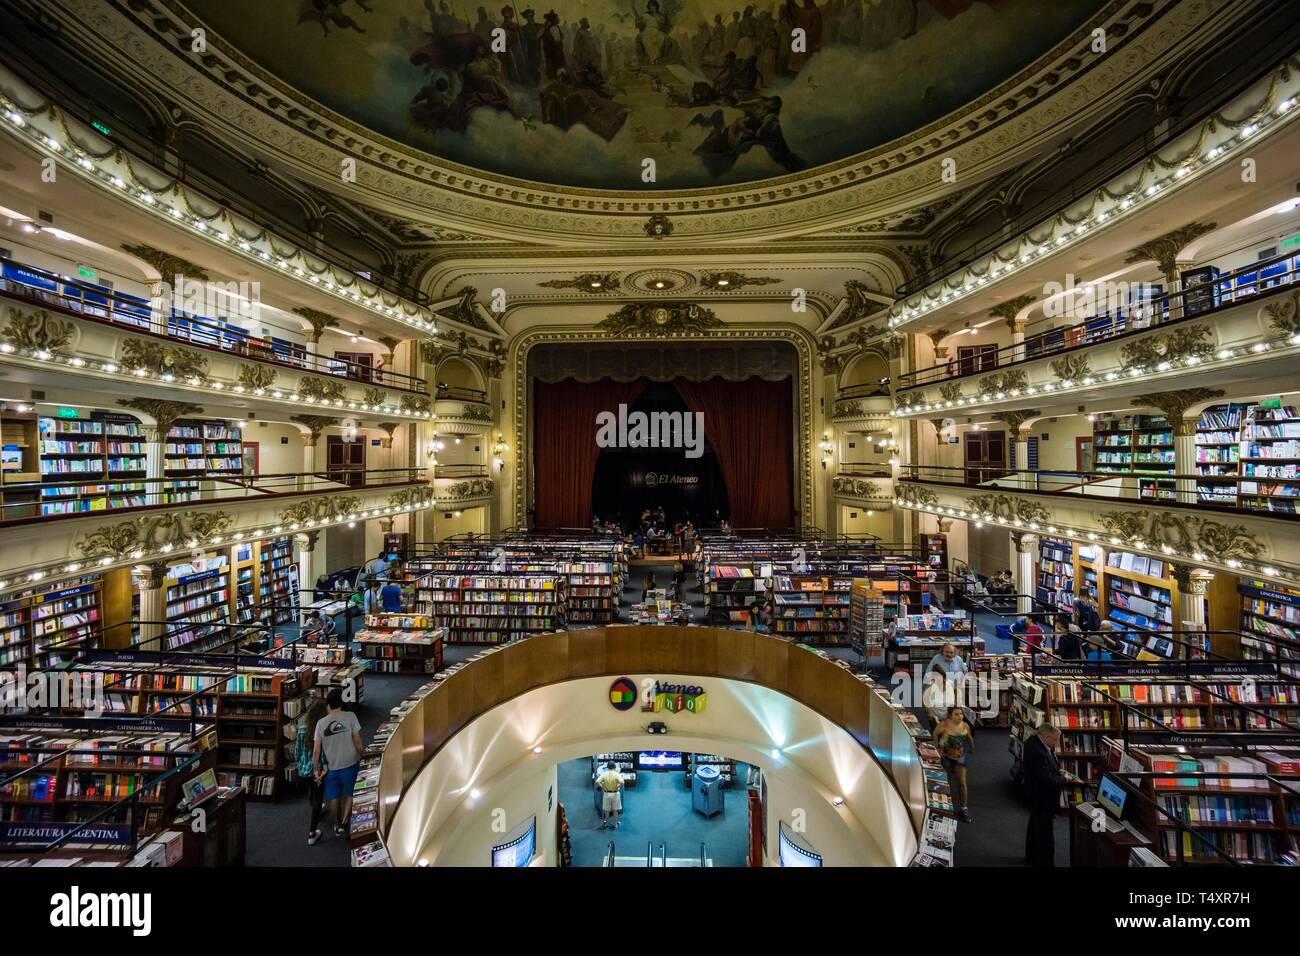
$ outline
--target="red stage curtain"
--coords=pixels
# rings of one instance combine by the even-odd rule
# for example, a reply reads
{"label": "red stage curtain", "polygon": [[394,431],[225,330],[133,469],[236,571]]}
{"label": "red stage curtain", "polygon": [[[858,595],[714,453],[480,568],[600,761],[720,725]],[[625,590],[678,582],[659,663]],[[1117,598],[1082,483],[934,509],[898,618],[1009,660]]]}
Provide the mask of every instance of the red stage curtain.
{"label": "red stage curtain", "polygon": [[620,403],[632,404],[647,385],[642,379],[629,382],[605,380],[587,383],[568,380],[556,383],[534,382],[533,447],[535,504],[534,526],[538,528],[587,528],[592,522],[592,486],[599,449],[596,443],[596,415],[603,411],[617,412]]}
{"label": "red stage curtain", "polygon": [[718,458],[730,500],[730,524],[735,528],[766,528],[777,532],[792,527],[793,397],[791,379],[772,382],[754,378],[737,383],[716,378],[701,383],[675,379],[673,384],[691,411],[703,413],[705,438]]}

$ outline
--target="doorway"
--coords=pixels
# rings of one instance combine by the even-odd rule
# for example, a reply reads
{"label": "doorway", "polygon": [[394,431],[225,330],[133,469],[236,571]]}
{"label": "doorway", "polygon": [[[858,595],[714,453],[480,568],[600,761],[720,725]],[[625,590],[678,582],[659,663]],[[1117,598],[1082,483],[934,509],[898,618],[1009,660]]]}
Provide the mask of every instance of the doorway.
{"label": "doorway", "polygon": [[976,485],[1007,475],[1006,431],[981,431],[968,431],[964,436],[965,483],[969,485]]}
{"label": "doorway", "polygon": [[327,476],[330,480],[349,486],[360,486],[365,484],[366,460],[366,442],[361,438],[348,442],[341,436],[332,435],[327,437]]}

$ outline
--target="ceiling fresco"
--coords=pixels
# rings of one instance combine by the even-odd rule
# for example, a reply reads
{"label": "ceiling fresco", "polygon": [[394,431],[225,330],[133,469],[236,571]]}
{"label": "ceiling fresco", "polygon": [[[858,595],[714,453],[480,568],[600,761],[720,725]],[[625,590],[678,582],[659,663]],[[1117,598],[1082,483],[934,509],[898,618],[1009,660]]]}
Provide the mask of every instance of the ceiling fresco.
{"label": "ceiling fresco", "polygon": [[784,0],[746,5],[729,0],[573,0],[535,5],[432,0],[188,0],[187,5],[221,38],[290,86],[365,127],[441,158],[485,171],[562,186],[627,190],[688,188],[761,181],[844,159],[917,130],[985,94],[1055,47],[1108,5],[1100,0]]}

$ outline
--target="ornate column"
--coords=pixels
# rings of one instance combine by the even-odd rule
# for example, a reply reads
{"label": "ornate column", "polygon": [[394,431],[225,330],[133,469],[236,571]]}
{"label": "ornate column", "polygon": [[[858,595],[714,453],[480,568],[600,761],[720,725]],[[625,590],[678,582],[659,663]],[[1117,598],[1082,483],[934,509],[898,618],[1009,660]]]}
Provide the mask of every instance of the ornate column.
{"label": "ornate column", "polygon": [[164,429],[156,425],[142,425],[146,456],[146,477],[150,482],[147,486],[147,500],[150,504],[159,501],[162,488],[161,481],[164,476],[164,443],[168,429]]}
{"label": "ornate column", "polygon": [[1196,480],[1194,476],[1197,472],[1196,431],[1199,419],[1198,417],[1176,419],[1171,422],[1174,435],[1175,473],[1183,477],[1176,479],[1176,498],[1181,503],[1193,504],[1197,501]]}
{"label": "ornate column", "polygon": [[187,416],[202,414],[202,406],[191,403],[142,398],[119,400],[122,407],[147,414],[153,419],[153,424],[142,424],[146,456],[146,478],[151,480],[147,487],[147,500],[151,503],[158,503],[161,499],[162,487],[160,481],[165,475],[164,448],[167,435],[177,419]]}
{"label": "ornate column", "polygon": [[[306,590],[314,589],[316,577],[314,557],[314,550],[319,540],[320,530],[297,533],[294,540],[298,547],[298,562],[300,588]],[[313,595],[310,600],[300,601],[302,605],[309,604],[323,596]]]}
{"label": "ornate column", "polygon": [[400,467],[394,459],[393,446],[394,435],[397,429],[401,427],[402,423],[394,422],[381,422],[376,426],[385,433],[385,437],[380,439],[380,447],[388,452],[384,468],[391,469]]}
{"label": "ornate column", "polygon": [[304,447],[303,473],[297,482],[299,490],[307,490],[311,483],[309,477],[317,472],[317,447],[324,429],[338,424],[338,420],[332,417],[309,415],[296,415],[290,417],[290,421],[304,426],[309,430],[300,434]]}
{"label": "ornate column", "polygon": [[[1175,630],[1207,632],[1206,597],[1209,582],[1213,577],[1212,573],[1203,569],[1180,564],[1172,564],[1171,572],[1178,587],[1179,598],[1178,605],[1179,611],[1178,618],[1174,623]],[[1185,633],[1182,639],[1190,643],[1196,643],[1195,636]],[[1202,643],[1208,647],[1208,638],[1202,638]],[[1179,656],[1186,656],[1186,650],[1179,650]]]}
{"label": "ornate column", "polygon": [[139,627],[141,644],[144,650],[167,650],[157,639],[166,631],[166,607],[164,586],[168,564],[163,561],[157,561],[137,566],[137,573],[140,579],[140,596]]}
{"label": "ornate column", "polygon": [[[1029,421],[1041,415],[1041,411],[1037,409],[1019,409],[1001,413],[998,418],[1007,424],[1010,433],[1009,438],[1013,445],[1013,457],[1015,468],[1022,472],[1027,472],[1029,468],[1028,443],[1030,433],[1027,427]],[[1022,487],[1031,487],[1035,485],[1034,476],[1030,474],[1018,474],[1016,483]]]}
{"label": "ornate column", "polygon": [[[1185,248],[1197,239],[1217,228],[1217,223],[1204,223],[1193,221],[1130,250],[1125,260],[1127,265],[1150,261],[1156,262],[1164,278],[1166,290],[1170,294],[1180,289],[1180,269],[1194,264],[1191,260],[1181,257]],[[1182,316],[1181,296],[1170,300],[1170,321]]]}
{"label": "ornate column", "polygon": [[1017,613],[1026,614],[1032,611],[1031,597],[1035,592],[1035,562],[1038,540],[1037,535],[1020,532],[1011,532],[1012,541],[1015,547],[1016,559],[1014,570],[1014,579],[1017,595]]}

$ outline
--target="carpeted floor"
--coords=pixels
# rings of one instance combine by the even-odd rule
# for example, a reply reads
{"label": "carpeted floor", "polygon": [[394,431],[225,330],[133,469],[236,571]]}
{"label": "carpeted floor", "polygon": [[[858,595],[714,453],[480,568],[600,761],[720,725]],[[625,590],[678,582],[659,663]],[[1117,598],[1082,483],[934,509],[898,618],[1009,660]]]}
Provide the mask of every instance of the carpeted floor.
{"label": "carpeted floor", "polygon": [[561,763],[558,768],[559,793],[569,821],[573,867],[598,867],[603,863],[609,843],[614,841],[617,855],[643,861],[650,843],[657,858],[662,843],[668,857],[698,859],[701,843],[714,867],[744,867],[747,849],[747,799],[744,784],[745,764],[736,765],[740,781],[724,791],[724,811],[707,818],[692,809],[691,792],[685,785],[682,771],[646,772],[639,774],[636,788],[625,789],[619,829],[601,829],[602,815],[595,809],[590,757]]}

